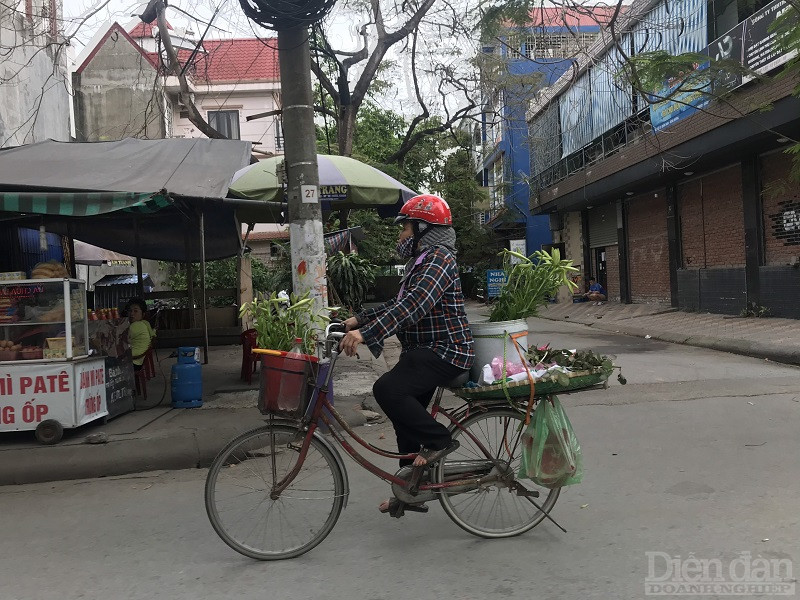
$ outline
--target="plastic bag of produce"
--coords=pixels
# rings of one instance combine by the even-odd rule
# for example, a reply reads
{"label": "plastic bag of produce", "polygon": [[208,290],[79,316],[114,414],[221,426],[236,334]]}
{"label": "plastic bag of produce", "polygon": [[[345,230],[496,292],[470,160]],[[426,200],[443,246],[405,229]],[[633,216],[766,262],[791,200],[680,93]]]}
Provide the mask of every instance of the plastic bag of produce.
{"label": "plastic bag of produce", "polygon": [[581,449],[570,422],[558,398],[554,396],[549,399],[543,399],[535,410],[533,419],[522,436],[522,458],[518,476],[522,479],[530,479],[535,483],[544,487],[553,488],[580,483],[583,476],[583,467]]}

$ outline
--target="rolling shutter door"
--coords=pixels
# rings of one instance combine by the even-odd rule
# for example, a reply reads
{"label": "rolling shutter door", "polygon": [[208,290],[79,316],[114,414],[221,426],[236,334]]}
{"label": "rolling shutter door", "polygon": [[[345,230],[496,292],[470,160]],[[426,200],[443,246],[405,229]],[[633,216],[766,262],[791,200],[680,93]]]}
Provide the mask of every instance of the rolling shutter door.
{"label": "rolling shutter door", "polygon": [[591,248],[610,246],[618,244],[616,205],[612,203],[601,207],[595,208],[589,210],[589,244]]}

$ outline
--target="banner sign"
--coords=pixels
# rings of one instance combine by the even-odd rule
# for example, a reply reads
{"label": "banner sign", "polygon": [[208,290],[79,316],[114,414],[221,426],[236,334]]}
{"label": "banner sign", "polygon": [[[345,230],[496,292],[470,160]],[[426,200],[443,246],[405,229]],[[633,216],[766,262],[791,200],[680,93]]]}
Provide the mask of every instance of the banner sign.
{"label": "banner sign", "polygon": [[699,77],[698,73],[708,68],[709,63],[695,64],[695,71],[668,81],[664,89],[657,94],[656,98],[663,97],[670,98],[650,105],[650,114],[653,131],[658,132],[689,116],[706,107],[711,102],[711,83],[707,78]]}
{"label": "banner sign", "polygon": [[0,431],[18,431],[33,430],[43,421],[53,419],[65,427],[75,427],[107,415],[106,404],[105,367],[103,358],[69,363],[39,363],[32,365],[17,364],[6,366],[0,378]]}
{"label": "banner sign", "polygon": [[[772,29],[776,19],[792,8],[786,0],[778,0],[756,12],[744,22],[743,47],[743,63],[745,67],[759,74],[763,74],[787,62],[794,56],[797,52],[787,52],[778,45],[777,35]],[[754,78],[746,75],[743,79],[744,84]]]}
{"label": "banner sign", "polygon": [[[779,47],[776,33],[772,31],[775,20],[791,8],[786,0],[777,0],[758,11],[709,44],[705,52],[714,60],[729,60],[741,65],[759,74],[763,74],[787,62],[796,55],[796,52],[787,52]],[[738,73],[729,73],[724,77],[715,81],[715,85],[722,89],[731,90],[754,79],[754,76]]]}
{"label": "banner sign", "polygon": [[500,269],[496,270],[487,270],[487,298],[499,297],[502,288],[506,282],[506,275],[504,270]]}
{"label": "banner sign", "polygon": [[[701,52],[716,61],[733,61],[758,74],[763,74],[787,62],[796,55],[796,51],[787,52],[779,47],[776,33],[772,30],[772,26],[779,17],[791,8],[786,0],[777,0],[758,11],[712,42]],[[689,84],[691,91],[679,92],[668,100],[650,105],[650,112],[653,130],[660,131],[704,108],[710,101],[711,84],[703,86],[701,81]],[[713,85],[717,90],[732,90],[754,79],[754,76],[738,73],[729,73],[722,75],[716,73]],[[665,85],[664,89],[658,93],[658,97],[670,96],[684,83],[684,79],[675,79]],[[695,66],[697,70],[707,69],[709,62]]]}

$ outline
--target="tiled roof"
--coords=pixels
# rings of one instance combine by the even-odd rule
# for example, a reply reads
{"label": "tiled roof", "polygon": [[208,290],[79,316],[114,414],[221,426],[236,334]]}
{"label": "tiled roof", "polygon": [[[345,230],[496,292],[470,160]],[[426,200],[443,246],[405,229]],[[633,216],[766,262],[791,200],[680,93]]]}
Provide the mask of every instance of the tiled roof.
{"label": "tiled roof", "polygon": [[[152,33],[156,25],[152,24],[145,23],[139,22],[134,28],[129,31],[130,36],[135,39],[146,38],[152,37]],[[173,28],[167,21],[167,29],[172,30]]]}
{"label": "tiled roof", "polygon": [[[528,26],[535,27],[595,27],[602,26],[608,23],[613,15],[616,7],[599,5],[600,6],[574,6],[564,9],[557,7],[538,7],[531,10],[531,20]],[[623,6],[622,11],[627,8]]]}
{"label": "tiled roof", "polygon": [[[254,241],[281,240],[288,240],[290,236],[289,231],[267,231],[265,232],[251,232],[247,238],[247,242]],[[242,238],[244,239],[244,234],[242,234]]]}
{"label": "tiled roof", "polygon": [[263,39],[252,38],[248,39],[233,39],[207,40],[203,41],[204,54],[198,54],[195,60],[195,78],[212,83],[260,81],[278,81],[280,77],[277,44],[277,40],[273,38]]}

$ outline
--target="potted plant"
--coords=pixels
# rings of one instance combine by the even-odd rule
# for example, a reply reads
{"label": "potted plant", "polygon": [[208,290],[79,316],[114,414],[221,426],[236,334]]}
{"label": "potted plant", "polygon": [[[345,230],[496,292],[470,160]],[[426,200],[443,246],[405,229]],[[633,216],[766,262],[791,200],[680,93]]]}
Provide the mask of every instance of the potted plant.
{"label": "potted plant", "polygon": [[302,296],[273,293],[269,296],[260,295],[251,302],[243,304],[240,309],[240,317],[251,316],[257,336],[256,343],[259,348],[286,351],[291,351],[297,338],[302,339],[303,352],[314,356],[317,337],[317,332],[328,319],[323,316],[314,314],[313,303],[308,292]]}
{"label": "potted plant", "polygon": [[570,260],[562,260],[558,249],[554,249],[552,254],[540,249],[529,257],[509,250],[503,250],[503,269],[506,275],[506,281],[498,298],[494,303],[487,322],[470,323],[475,343],[475,361],[471,374],[473,380],[477,381],[483,366],[499,356],[520,362],[515,344],[523,354],[527,349],[527,318],[536,316],[539,308],[548,303],[562,285],[566,285],[571,291],[578,287],[569,276],[577,270]]}
{"label": "potted plant", "polygon": [[340,251],[329,257],[327,263],[328,284],[337,304],[341,304],[349,313],[354,314],[359,312],[370,288],[375,282],[376,268],[367,260],[355,254],[346,254]]}

